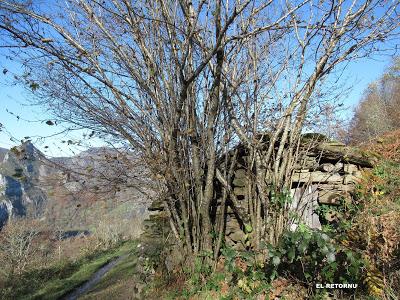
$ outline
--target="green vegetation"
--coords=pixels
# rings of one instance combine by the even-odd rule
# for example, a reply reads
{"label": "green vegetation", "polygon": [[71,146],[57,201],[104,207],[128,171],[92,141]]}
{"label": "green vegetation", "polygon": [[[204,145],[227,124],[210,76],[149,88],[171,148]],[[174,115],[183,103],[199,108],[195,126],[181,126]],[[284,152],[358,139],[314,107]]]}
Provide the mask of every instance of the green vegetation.
{"label": "green vegetation", "polygon": [[353,215],[351,226],[345,233],[342,243],[346,244],[350,247],[359,251],[367,262],[367,267],[364,273],[363,283],[369,295],[377,297],[384,297],[388,299],[397,299],[396,295],[400,295],[400,274],[398,271],[398,262],[400,257],[400,165],[391,159],[385,159],[371,171],[365,173],[362,182],[358,185],[356,195],[357,210]]}
{"label": "green vegetation", "polygon": [[[182,274],[176,276],[168,283],[160,281],[157,285],[152,288],[156,291],[172,286],[167,294],[167,299],[229,299],[267,299],[266,297],[284,296],[288,299],[311,297],[318,298],[329,293],[325,290],[308,289],[318,283],[361,283],[362,276],[361,272],[365,264],[360,254],[335,243],[326,232],[312,230],[304,226],[300,226],[297,231],[285,233],[276,247],[265,245],[269,258],[265,264],[257,259],[257,255],[250,251],[237,251],[228,247],[222,248],[222,256],[213,271],[203,265],[200,259],[196,259],[193,269],[185,268]],[[355,289],[349,291],[355,294]]]}
{"label": "green vegetation", "polygon": [[270,263],[267,269],[272,280],[279,275],[287,275],[294,276],[311,286],[315,286],[316,283],[326,282],[345,283],[355,283],[359,281],[361,270],[364,264],[360,256],[350,250],[344,248],[336,245],[333,239],[325,232],[317,230],[312,230],[305,226],[300,225],[296,231],[284,233],[277,247],[270,247],[269,251]]}
{"label": "green vegetation", "polygon": [[14,278],[12,282],[8,282],[7,287],[2,290],[2,298],[7,299],[57,299],[85,282],[100,268],[109,262],[124,254],[132,253],[136,248],[137,242],[129,241],[121,244],[110,249],[101,251],[97,251],[74,262],[68,262],[62,261],[49,268],[31,270],[23,274],[18,278]]}
{"label": "green vegetation", "polygon": [[137,278],[134,276],[137,275],[137,268],[138,258],[135,253],[131,253],[119,262],[119,263],[103,276],[99,283],[94,287],[85,295],[81,298],[82,300],[87,299],[120,299],[125,298],[121,295],[126,294],[134,295],[135,291],[135,285],[137,282]]}
{"label": "green vegetation", "polygon": [[[77,259],[62,259],[43,268],[28,268],[2,285],[2,299],[56,299],[64,295],[88,280],[98,269],[119,256],[125,255],[123,259],[107,273],[100,280],[82,299],[125,299],[144,291],[143,297],[153,299],[273,299],[277,297],[284,299],[325,299],[330,296],[339,299],[397,299],[400,289],[400,272],[395,268],[400,256],[400,165],[392,160],[383,159],[376,167],[369,171],[364,172],[363,180],[357,184],[352,203],[343,199],[339,205],[332,207],[321,205],[319,213],[323,216],[329,208],[337,213],[339,219],[332,223],[326,221],[320,230],[313,230],[301,224],[296,230],[284,232],[276,245],[262,244],[258,253],[253,250],[238,251],[224,244],[221,249],[221,256],[214,265],[203,264],[205,252],[194,258],[193,263],[184,265],[182,269],[168,272],[162,268],[163,256],[158,256],[148,260],[144,258],[139,262],[136,250],[137,242],[112,243],[114,235],[103,229],[105,233],[97,235],[96,242],[102,242],[103,248],[94,247],[89,243],[84,247],[79,248],[80,254]],[[357,289],[332,290],[323,288],[315,289],[316,284],[343,283],[359,284]],[[287,193],[273,195],[273,204],[278,208],[292,200]],[[142,289],[151,276],[156,268],[155,280]],[[246,232],[251,233],[252,229],[245,224]],[[150,250],[145,252],[150,256]]]}
{"label": "green vegetation", "polygon": [[[171,274],[166,278],[159,276],[147,292],[152,298],[161,297],[172,299],[273,299],[277,297],[284,299],[324,299],[331,297],[338,299],[397,299],[400,292],[400,273],[397,266],[400,259],[400,164],[383,156],[378,165],[363,174],[363,179],[358,183],[351,202],[344,200],[338,206],[331,207],[339,218],[333,222],[326,221],[320,230],[313,230],[301,224],[295,231],[286,231],[275,246],[264,244],[261,251],[267,258],[266,262],[258,258],[260,254],[253,251],[237,251],[226,246],[222,248],[220,257],[213,269],[201,263],[201,257],[195,258],[193,266],[185,266],[181,273]],[[339,283],[358,284],[357,289],[316,289],[316,284]],[[319,213],[323,216],[328,207],[321,205]],[[287,194],[276,195],[275,199],[287,199]]]}

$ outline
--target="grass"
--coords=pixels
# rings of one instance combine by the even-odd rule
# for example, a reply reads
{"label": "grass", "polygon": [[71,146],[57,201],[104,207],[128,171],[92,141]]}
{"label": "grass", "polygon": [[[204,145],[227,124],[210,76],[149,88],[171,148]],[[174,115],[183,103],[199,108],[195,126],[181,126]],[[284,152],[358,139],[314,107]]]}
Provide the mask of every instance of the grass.
{"label": "grass", "polygon": [[135,294],[134,286],[138,279],[134,276],[138,274],[135,268],[137,264],[137,256],[135,253],[131,253],[124,259],[108,272],[107,272],[96,286],[86,295],[81,298],[82,300],[97,299],[128,299]]}
{"label": "grass", "polygon": [[[26,282],[21,285],[16,282],[15,287],[10,299],[24,299],[28,300],[39,299],[49,300],[54,299],[58,299],[82,284],[89,280],[94,273],[103,266],[114,259],[122,255],[130,253],[136,248],[137,242],[133,241],[128,241],[112,249],[101,252],[95,253],[87,257],[85,257],[74,263],[69,263],[58,265],[48,269],[42,270],[33,270],[23,278],[19,279]],[[22,286],[25,288],[18,288]],[[25,280],[29,280],[27,283]]]}

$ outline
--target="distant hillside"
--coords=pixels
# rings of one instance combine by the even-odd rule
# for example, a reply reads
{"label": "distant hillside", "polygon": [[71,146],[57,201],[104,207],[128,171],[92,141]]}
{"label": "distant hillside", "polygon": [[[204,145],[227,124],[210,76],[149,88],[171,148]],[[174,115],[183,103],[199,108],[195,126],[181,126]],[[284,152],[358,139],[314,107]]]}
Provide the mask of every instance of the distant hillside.
{"label": "distant hillside", "polygon": [[143,168],[130,153],[107,148],[93,148],[72,157],[55,158],[51,160],[61,171],[50,175],[44,180],[47,184],[48,193],[53,200],[49,202],[45,217],[51,222],[64,223],[65,226],[81,229],[89,228],[101,220],[112,219],[119,222],[130,219],[142,220],[148,216],[147,208],[150,204],[149,192],[145,187],[149,182]]}
{"label": "distant hillside", "polygon": [[93,226],[101,220],[107,218],[114,218],[120,221],[124,219],[137,218],[142,219],[146,217],[149,200],[143,187],[143,180],[147,180],[147,176],[141,176],[145,170],[138,163],[132,164],[135,159],[129,152],[119,152],[113,149],[103,148],[92,148],[73,157],[62,157],[49,160],[29,142],[2,152],[2,158],[0,162],[0,228],[10,216],[24,216],[38,218],[64,228],[85,229]]}

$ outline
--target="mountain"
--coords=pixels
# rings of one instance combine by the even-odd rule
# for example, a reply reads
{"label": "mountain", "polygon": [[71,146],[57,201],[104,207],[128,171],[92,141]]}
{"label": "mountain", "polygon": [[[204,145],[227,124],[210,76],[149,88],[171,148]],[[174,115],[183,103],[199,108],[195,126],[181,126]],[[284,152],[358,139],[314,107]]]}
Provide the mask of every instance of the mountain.
{"label": "mountain", "polygon": [[144,219],[147,215],[147,208],[150,203],[149,191],[143,188],[149,181],[144,169],[132,153],[109,148],[93,148],[72,157],[63,157],[48,159],[30,142],[26,142],[21,145],[0,153],[4,153],[0,165],[0,228],[11,216],[18,217],[40,218],[53,226],[67,227],[71,229],[85,229],[95,226],[101,219],[114,218],[120,221],[133,218]]}
{"label": "mountain", "polygon": [[53,199],[47,204],[46,218],[55,222],[67,224],[63,226],[85,229],[102,220],[114,223],[125,222],[134,219],[139,222],[148,216],[147,208],[150,204],[151,194],[144,186],[148,186],[150,182],[144,168],[133,154],[128,151],[102,147],[100,148],[91,148],[73,157],[52,158],[52,162],[61,171],[52,174],[45,180],[48,186],[48,192]]}

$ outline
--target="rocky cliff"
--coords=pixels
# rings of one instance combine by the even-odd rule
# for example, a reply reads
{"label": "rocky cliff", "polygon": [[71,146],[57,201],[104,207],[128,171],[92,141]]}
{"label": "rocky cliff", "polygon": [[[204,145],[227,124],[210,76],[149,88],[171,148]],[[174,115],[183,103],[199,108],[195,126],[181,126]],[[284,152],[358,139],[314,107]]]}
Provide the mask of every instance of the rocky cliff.
{"label": "rocky cliff", "polygon": [[8,149],[2,148],[0,146],[0,162],[2,162],[6,153],[8,152]]}
{"label": "rocky cliff", "polygon": [[46,200],[45,192],[40,187],[38,183],[43,169],[41,161],[44,156],[41,152],[34,147],[30,142],[24,142],[21,146],[12,148],[4,154],[3,158],[0,164],[0,225],[3,225],[6,220],[12,216],[39,216],[43,211]]}
{"label": "rocky cliff", "polygon": [[144,219],[147,215],[147,208],[149,204],[148,191],[143,188],[143,181],[148,177],[138,175],[144,173],[144,169],[137,163],[133,165],[128,162],[135,161],[131,154],[107,148],[94,148],[73,157],[67,157],[48,159],[28,141],[7,151],[0,151],[3,154],[0,161],[0,229],[9,217],[27,217],[40,218],[52,223],[60,222],[69,227],[85,229],[102,219],[111,215],[119,220],[137,218]]}

